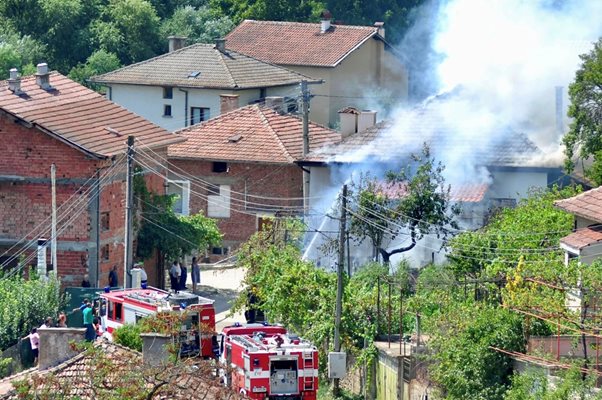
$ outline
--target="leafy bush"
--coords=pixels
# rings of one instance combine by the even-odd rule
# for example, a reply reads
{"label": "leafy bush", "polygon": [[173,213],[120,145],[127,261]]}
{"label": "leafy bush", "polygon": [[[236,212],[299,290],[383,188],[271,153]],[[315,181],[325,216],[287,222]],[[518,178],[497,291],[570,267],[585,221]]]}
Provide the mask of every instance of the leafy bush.
{"label": "leafy bush", "polygon": [[9,369],[9,367],[12,362],[12,358],[0,358],[0,379],[8,375],[7,373]]}
{"label": "leafy bush", "polygon": [[46,317],[57,315],[59,310],[64,303],[65,299],[60,293],[60,285],[57,279],[52,278],[41,280],[34,274],[30,272],[30,278],[25,280],[22,276],[0,277],[0,350],[4,350],[17,343],[20,338],[28,334],[31,328],[39,326]]}
{"label": "leafy bush", "polygon": [[143,339],[139,336],[142,332],[142,326],[138,324],[124,324],[123,326],[116,329],[113,333],[113,338],[114,342],[128,348],[142,352]]}

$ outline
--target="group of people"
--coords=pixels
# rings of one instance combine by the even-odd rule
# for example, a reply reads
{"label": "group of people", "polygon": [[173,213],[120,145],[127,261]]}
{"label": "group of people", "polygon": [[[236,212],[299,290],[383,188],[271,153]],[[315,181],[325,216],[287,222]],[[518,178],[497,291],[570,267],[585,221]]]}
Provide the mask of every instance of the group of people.
{"label": "group of people", "polygon": [[21,339],[28,339],[34,356],[34,365],[37,365],[39,354],[40,339],[39,336],[38,329],[43,328],[67,328],[67,318],[65,312],[59,312],[56,323],[54,323],[54,319],[50,317],[45,318],[41,325],[37,328],[35,327],[30,330],[30,334]]}
{"label": "group of people", "polygon": [[[185,265],[179,260],[174,260],[174,261],[169,271],[170,280],[171,284],[171,288],[175,293],[179,293],[180,290],[185,290],[186,288],[187,275],[188,271]],[[197,261],[197,257],[193,257],[191,265],[191,278],[193,286],[193,292],[197,292],[197,285],[200,284],[200,267]]]}

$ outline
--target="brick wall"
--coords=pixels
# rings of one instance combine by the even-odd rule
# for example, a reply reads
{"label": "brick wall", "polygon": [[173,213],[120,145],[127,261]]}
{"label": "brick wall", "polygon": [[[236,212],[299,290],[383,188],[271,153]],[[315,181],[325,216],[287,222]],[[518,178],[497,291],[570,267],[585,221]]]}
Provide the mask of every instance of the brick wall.
{"label": "brick wall", "polygon": [[[97,252],[91,219],[89,204],[93,194],[84,194],[90,186],[81,186],[101,168],[101,175],[111,164],[111,160],[96,160],[36,129],[23,127],[4,116],[0,116],[0,133],[5,150],[0,161],[0,239],[5,241],[18,240],[25,236],[29,239],[50,235],[51,196],[50,167],[53,162],[56,166],[57,188],[57,206],[59,210],[59,230],[63,227],[60,215],[73,215],[81,209],[80,213],[58,237],[58,272],[65,286],[79,285],[88,268],[95,269],[96,265],[89,262],[91,252]],[[100,231],[100,247],[108,245],[108,259],[99,261],[99,286],[107,285],[109,271],[114,264],[118,266],[119,283],[123,283],[124,232],[125,218],[125,165],[120,174],[106,181],[101,190],[100,203],[100,213],[109,212],[109,229]],[[83,206],[62,214],[60,207],[74,194]],[[150,188],[163,192],[163,179],[155,175],[146,177]],[[32,230],[48,218],[45,233],[40,232],[30,235]],[[0,248],[2,254],[10,245]],[[47,263],[50,263],[50,251],[48,251]],[[161,154],[165,155],[166,150],[162,149]]]}
{"label": "brick wall", "polygon": [[[284,202],[252,197],[259,196],[281,198],[302,198],[302,170],[294,165],[276,165],[245,163],[228,163],[228,171],[220,173],[212,172],[213,163],[206,161],[178,160],[169,160],[188,174],[215,184],[227,184],[231,186],[230,218],[217,218],[220,231],[224,234],[224,246],[232,246],[232,251],[257,231],[257,216],[273,214],[261,209],[272,208],[276,206],[302,206],[302,200]],[[190,212],[195,213],[201,211],[207,216],[207,201],[208,189],[206,184],[191,181],[190,206]],[[174,168],[170,176],[178,180],[184,179],[174,175],[182,172]],[[211,256],[212,261],[220,258]]]}

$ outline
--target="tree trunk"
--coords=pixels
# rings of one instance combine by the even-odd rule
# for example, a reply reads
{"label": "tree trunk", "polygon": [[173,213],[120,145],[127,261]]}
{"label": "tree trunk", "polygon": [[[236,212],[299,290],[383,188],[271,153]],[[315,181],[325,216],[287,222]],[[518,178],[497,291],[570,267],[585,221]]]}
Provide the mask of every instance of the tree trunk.
{"label": "tree trunk", "polygon": [[410,250],[415,247],[416,243],[414,236],[412,236],[412,243],[409,245],[405,247],[392,250],[388,252],[383,248],[378,248],[379,253],[380,253],[383,260],[383,265],[390,266],[390,258],[392,255],[402,253]]}

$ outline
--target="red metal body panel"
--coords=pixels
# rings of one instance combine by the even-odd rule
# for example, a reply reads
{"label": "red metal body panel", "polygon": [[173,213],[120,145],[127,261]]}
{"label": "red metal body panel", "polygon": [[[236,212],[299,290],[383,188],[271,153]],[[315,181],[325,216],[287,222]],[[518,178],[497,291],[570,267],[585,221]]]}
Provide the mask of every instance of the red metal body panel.
{"label": "red metal body panel", "polygon": [[238,325],[224,328],[224,351],[221,358],[221,362],[230,366],[232,370],[230,382],[232,386],[249,398],[254,400],[275,399],[282,397],[309,400],[315,400],[317,396],[318,382],[318,352],[315,346],[294,336],[289,335],[283,327],[258,324]]}

